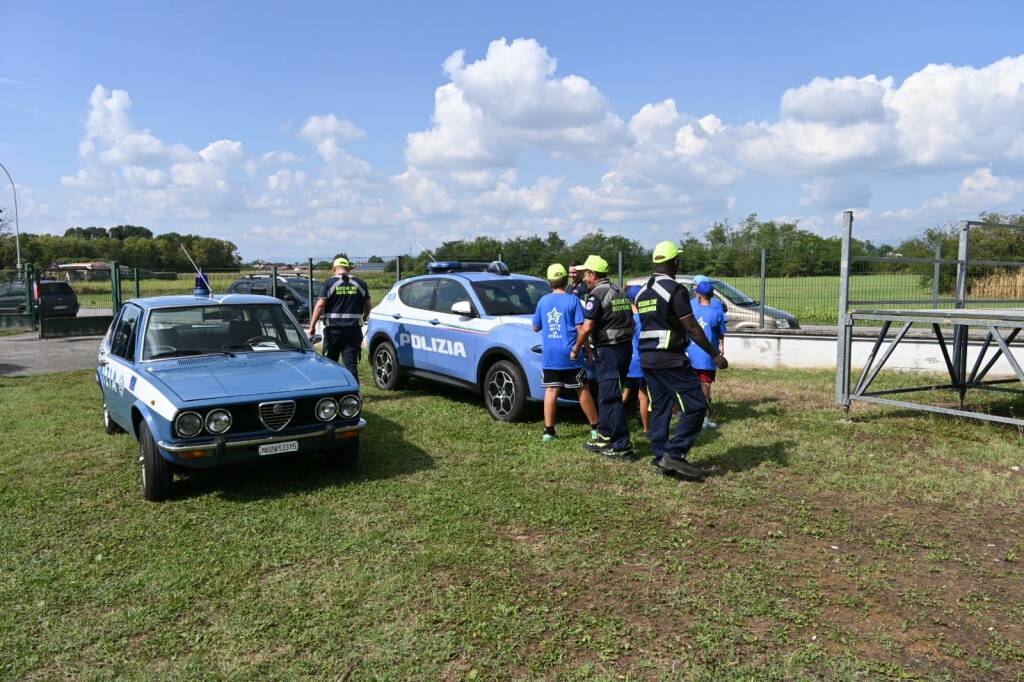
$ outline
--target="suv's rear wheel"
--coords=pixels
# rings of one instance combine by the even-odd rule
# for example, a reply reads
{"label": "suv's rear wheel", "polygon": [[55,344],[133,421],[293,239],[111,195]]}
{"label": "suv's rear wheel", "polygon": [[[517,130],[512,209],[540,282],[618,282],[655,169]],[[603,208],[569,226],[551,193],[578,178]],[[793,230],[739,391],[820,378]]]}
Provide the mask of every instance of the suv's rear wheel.
{"label": "suv's rear wheel", "polygon": [[388,341],[383,341],[374,349],[372,360],[372,366],[375,384],[379,388],[383,390],[395,390],[401,387],[403,380],[400,370],[396,348]]}
{"label": "suv's rear wheel", "polygon": [[527,398],[528,386],[521,370],[515,363],[506,360],[502,360],[493,364],[488,370],[484,378],[483,395],[485,404],[492,417],[499,421],[514,421],[520,418],[523,412]]}

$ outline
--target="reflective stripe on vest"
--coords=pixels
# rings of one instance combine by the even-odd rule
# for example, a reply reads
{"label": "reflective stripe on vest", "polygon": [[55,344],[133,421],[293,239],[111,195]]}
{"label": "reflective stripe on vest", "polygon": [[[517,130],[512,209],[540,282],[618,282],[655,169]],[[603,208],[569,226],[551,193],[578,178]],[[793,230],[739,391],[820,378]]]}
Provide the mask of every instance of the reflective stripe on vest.
{"label": "reflective stripe on vest", "polygon": [[641,323],[638,346],[640,353],[656,351],[684,353],[687,343],[687,336],[679,321],[670,310],[672,296],[680,285],[672,278],[666,275],[660,274],[652,277],[642,286],[636,297]]}
{"label": "reflective stripe on vest", "polygon": [[[604,279],[590,291],[590,295],[598,299],[598,303],[602,308],[603,313],[600,328],[594,330],[592,337],[595,345],[607,345],[631,341],[634,331],[632,313],[628,298],[622,290],[608,280]],[[624,300],[626,306],[624,310],[616,311],[612,308],[616,299]]]}

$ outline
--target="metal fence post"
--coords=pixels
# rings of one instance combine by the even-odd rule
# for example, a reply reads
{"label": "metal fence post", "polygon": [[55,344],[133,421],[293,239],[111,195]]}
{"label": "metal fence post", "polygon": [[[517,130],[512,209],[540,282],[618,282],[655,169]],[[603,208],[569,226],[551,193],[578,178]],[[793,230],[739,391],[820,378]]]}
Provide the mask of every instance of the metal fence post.
{"label": "metal fence post", "polygon": [[401,255],[397,255],[395,260],[396,266],[396,283],[401,280]]}
{"label": "metal fence post", "polygon": [[133,268],[134,290],[135,298],[141,298],[140,281],[138,268]]}
{"label": "metal fence post", "polygon": [[621,249],[617,254],[618,268],[618,284],[620,288],[623,286],[623,257]]}
{"label": "metal fence post", "polygon": [[853,211],[844,211],[843,219],[840,271],[840,283],[837,326],[837,357],[835,397],[837,404],[848,409],[850,404],[849,393],[852,340],[852,326],[848,318],[849,281],[850,273],[850,249],[852,237]]}
{"label": "metal fence post", "polygon": [[760,255],[760,283],[759,328],[764,330],[765,324],[766,274],[766,249],[762,248]]}
{"label": "metal fence post", "polygon": [[34,268],[31,263],[27,263],[23,272],[25,286],[26,306],[26,311],[34,325],[35,321],[34,292],[34,281],[35,277]]}
{"label": "metal fence post", "polygon": [[121,306],[120,264],[116,261],[112,261],[109,265],[110,271],[110,276],[112,300],[112,313],[116,316]]}
{"label": "metal fence post", "polygon": [[313,258],[308,258],[308,276],[309,274],[307,285],[308,308],[310,312],[310,316],[312,315],[314,290],[313,285]]}
{"label": "metal fence post", "polygon": [[933,268],[933,283],[932,288],[933,308],[939,308],[940,283],[941,271],[941,244],[937,244],[935,248],[934,255],[935,260]]}
{"label": "metal fence post", "polygon": [[272,274],[270,290],[270,296],[277,298],[277,285],[278,269],[276,265],[272,269]]}

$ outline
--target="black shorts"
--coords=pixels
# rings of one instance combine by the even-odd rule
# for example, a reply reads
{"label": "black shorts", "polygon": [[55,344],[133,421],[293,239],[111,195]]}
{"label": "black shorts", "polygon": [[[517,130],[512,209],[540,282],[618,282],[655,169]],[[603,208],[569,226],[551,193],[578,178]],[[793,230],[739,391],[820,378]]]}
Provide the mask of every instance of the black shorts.
{"label": "black shorts", "polygon": [[543,369],[542,374],[542,386],[549,388],[562,388],[577,389],[583,387],[586,377],[586,369],[582,367],[578,368],[562,369]]}
{"label": "black shorts", "polygon": [[642,377],[627,377],[625,385],[625,389],[637,392],[647,389],[646,379]]}

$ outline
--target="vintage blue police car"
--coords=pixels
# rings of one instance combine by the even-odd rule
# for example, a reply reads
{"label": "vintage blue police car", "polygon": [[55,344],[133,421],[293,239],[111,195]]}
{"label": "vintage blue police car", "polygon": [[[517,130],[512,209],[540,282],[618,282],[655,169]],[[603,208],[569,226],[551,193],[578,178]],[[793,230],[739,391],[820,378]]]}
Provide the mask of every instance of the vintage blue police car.
{"label": "vintage blue police car", "polygon": [[280,299],[256,295],[210,296],[198,291],[196,296],[170,296],[126,301],[110,327],[98,354],[97,379],[102,389],[104,425],[108,434],[123,430],[135,436],[139,443],[144,498],[158,501],[170,496],[175,469],[200,468],[291,453],[324,452],[335,466],[353,466],[358,456],[359,434],[367,422],[360,417],[362,404],[358,383],[346,369],[316,353],[304,331]]}
{"label": "vintage blue police car", "polygon": [[532,317],[539,299],[551,291],[546,281],[530,276],[510,274],[504,263],[476,264],[449,261],[432,263],[428,266],[429,274],[399,281],[370,313],[366,337],[375,383],[382,390],[398,389],[406,377],[413,376],[434,380],[482,393],[486,407],[496,420],[509,421],[519,418],[527,400],[543,400],[540,337],[532,330]]}

